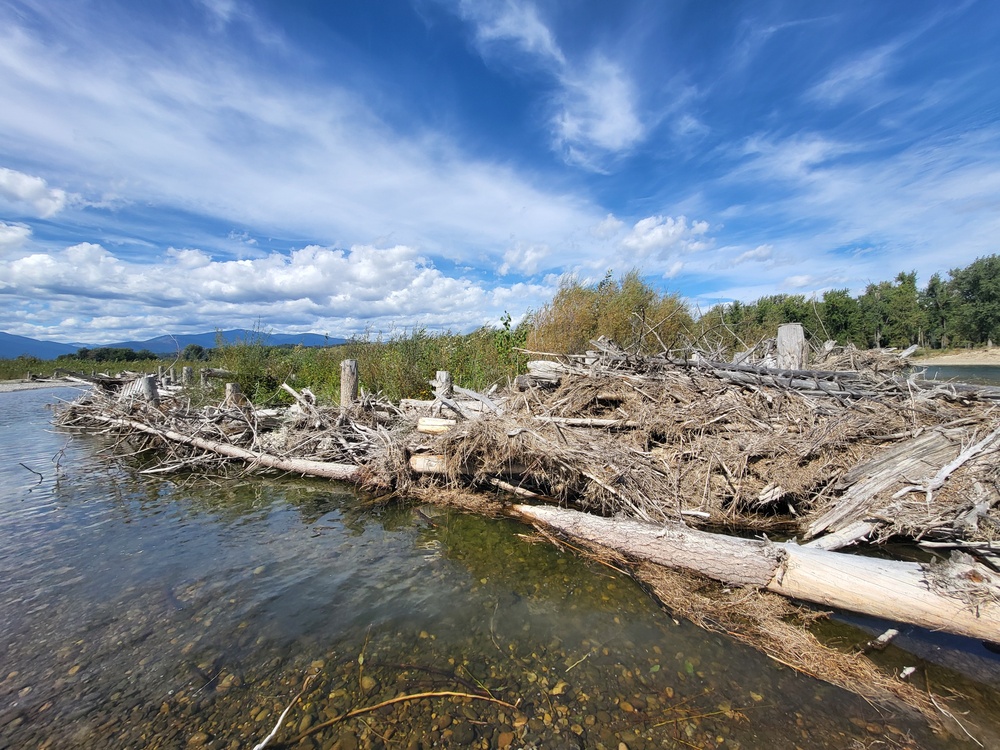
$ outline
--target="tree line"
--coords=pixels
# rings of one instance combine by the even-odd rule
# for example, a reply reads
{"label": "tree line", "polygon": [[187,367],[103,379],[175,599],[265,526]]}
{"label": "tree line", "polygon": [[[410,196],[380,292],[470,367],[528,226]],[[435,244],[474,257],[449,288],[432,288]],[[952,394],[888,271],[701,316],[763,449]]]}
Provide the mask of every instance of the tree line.
{"label": "tree line", "polygon": [[615,280],[611,271],[597,284],[582,284],[574,277],[564,278],[553,299],[537,311],[529,313],[518,330],[528,349],[540,352],[566,353],[586,351],[592,339],[604,335],[630,350],[649,353],[668,351],[692,342],[722,353],[748,349],[763,339],[773,337],[781,323],[801,323],[814,341],[833,340],[842,345],[852,344],[860,348],[920,346],[926,348],[964,347],[1000,343],[1000,256],[992,255],[948,272],[948,279],[934,273],[924,288],[918,288],[916,272],[900,272],[892,281],[869,283],[861,294],[853,297],[848,289],[830,289],[817,298],[796,294],[772,294],[748,303],[736,301],[716,306],[695,317],[677,294],[655,291],[636,269]]}
{"label": "tree line", "polygon": [[751,303],[732,302],[712,308],[700,321],[703,331],[716,326],[720,337],[735,346],[750,345],[775,333],[778,324],[800,322],[811,337],[818,340],[834,340],[841,344],[854,344],[860,348],[881,347],[905,347],[915,344],[927,348],[980,346],[1000,342],[1000,255],[979,258],[968,266],[949,271],[947,280],[936,272],[923,288],[918,288],[915,272],[900,272],[894,280],[868,284],[863,293],[855,297],[846,289],[828,290],[819,298],[787,294],[765,296]]}

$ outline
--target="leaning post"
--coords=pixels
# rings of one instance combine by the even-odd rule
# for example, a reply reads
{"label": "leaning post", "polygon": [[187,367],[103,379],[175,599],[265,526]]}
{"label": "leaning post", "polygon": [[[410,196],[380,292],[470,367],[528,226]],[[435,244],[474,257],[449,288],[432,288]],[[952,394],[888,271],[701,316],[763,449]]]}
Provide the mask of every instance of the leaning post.
{"label": "leaning post", "polygon": [[342,408],[351,408],[358,398],[359,385],[358,364],[357,360],[348,359],[341,362],[340,404]]}

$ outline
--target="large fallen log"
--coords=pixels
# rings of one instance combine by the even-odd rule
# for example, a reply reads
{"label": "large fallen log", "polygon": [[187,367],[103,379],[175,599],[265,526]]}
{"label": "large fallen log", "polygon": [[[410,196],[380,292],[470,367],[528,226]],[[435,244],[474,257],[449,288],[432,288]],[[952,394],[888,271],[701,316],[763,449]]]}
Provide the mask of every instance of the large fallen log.
{"label": "large fallen log", "polygon": [[615,549],[635,559],[691,570],[728,584],[757,586],[796,599],[994,642],[1000,642],[1000,575],[965,558],[931,566],[858,556],[802,547],[794,543],[773,543],[704,532],[676,524],[661,526],[630,520],[605,518],[563,508],[517,505],[513,510],[523,518],[539,522],[572,536]]}

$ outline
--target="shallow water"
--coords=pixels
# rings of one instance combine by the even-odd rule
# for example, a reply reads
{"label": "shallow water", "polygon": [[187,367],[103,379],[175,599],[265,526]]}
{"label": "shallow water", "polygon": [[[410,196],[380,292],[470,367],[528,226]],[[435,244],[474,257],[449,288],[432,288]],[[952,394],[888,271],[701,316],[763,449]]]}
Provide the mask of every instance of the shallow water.
{"label": "shallow water", "polygon": [[923,378],[936,380],[953,381],[964,383],[987,385],[1000,385],[1000,366],[994,365],[932,365],[925,368]]}
{"label": "shallow water", "polygon": [[353,708],[367,707],[402,694],[445,691],[492,696],[493,700],[435,697],[401,703],[355,717],[307,737],[294,747],[415,747],[627,748],[833,748],[881,746],[955,747],[956,739],[931,736],[918,719],[876,709],[848,693],[799,675],[737,644],[671,619],[628,577],[530,538],[530,528],[453,512],[427,517],[406,506],[368,508],[350,487],[323,481],[251,477],[166,479],[105,459],[111,438],[55,432],[44,404],[74,393],[63,389],[0,395],[0,748],[251,747],[266,736],[309,674],[317,674],[276,738],[285,742]]}

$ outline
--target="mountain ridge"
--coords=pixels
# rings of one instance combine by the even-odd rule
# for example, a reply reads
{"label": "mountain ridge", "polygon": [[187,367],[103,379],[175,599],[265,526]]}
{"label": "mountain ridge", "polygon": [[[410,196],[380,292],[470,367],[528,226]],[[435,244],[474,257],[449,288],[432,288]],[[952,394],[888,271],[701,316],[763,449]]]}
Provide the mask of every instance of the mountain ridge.
{"label": "mountain ridge", "polygon": [[216,347],[219,336],[228,345],[242,340],[259,341],[270,346],[293,345],[300,344],[307,347],[332,346],[346,343],[346,339],[312,333],[290,334],[256,332],[246,329],[225,330],[191,334],[167,334],[144,340],[134,340],[103,344],[66,343],[40,340],[0,331],[0,359],[12,359],[22,356],[35,357],[41,359],[54,359],[63,354],[72,354],[83,348],[91,349],[108,348],[128,348],[137,351],[146,349],[158,355],[182,352],[187,345],[196,344],[207,349]]}

